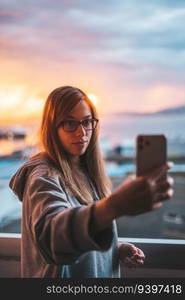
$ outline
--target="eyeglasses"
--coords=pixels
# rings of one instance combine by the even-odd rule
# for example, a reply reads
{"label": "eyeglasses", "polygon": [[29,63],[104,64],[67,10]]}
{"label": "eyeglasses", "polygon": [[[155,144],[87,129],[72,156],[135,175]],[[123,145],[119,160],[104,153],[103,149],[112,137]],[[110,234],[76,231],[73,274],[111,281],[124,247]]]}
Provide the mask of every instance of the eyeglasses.
{"label": "eyeglasses", "polygon": [[76,131],[79,126],[82,125],[86,132],[87,131],[91,131],[95,129],[99,120],[95,118],[91,118],[93,119],[86,119],[81,121],[69,120],[62,121],[59,126],[61,126],[62,127],[64,131],[68,132],[72,132]]}

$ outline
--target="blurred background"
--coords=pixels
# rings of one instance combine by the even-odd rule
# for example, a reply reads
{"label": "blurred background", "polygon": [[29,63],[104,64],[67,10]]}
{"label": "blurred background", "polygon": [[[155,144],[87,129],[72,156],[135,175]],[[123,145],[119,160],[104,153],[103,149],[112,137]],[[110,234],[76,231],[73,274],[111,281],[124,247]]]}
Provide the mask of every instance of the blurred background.
{"label": "blurred background", "polygon": [[43,107],[48,94],[57,87],[65,85],[77,86],[86,92],[91,100],[96,106],[100,116],[101,131],[100,136],[100,143],[108,174],[111,178],[114,188],[128,176],[135,173],[135,142],[137,134],[165,134],[168,141],[168,159],[174,161],[174,166],[170,171],[175,181],[175,193],[173,199],[164,203],[162,209],[141,216],[120,218],[117,222],[119,237],[128,237],[185,239],[185,83],[185,42],[183,29],[185,25],[185,2],[178,0],[124,0],[105,0],[99,1],[77,0],[31,0],[26,2],[22,0],[0,0],[0,161],[0,232],[21,233],[21,204],[8,187],[9,181],[14,172],[27,160],[29,156],[37,151],[37,134],[40,124]]}

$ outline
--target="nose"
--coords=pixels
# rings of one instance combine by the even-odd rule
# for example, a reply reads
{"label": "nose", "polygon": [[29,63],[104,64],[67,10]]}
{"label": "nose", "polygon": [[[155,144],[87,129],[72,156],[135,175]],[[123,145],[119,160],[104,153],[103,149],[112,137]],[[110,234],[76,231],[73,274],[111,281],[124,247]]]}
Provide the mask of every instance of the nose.
{"label": "nose", "polygon": [[86,135],[86,131],[82,125],[81,123],[76,130],[75,133],[77,136],[82,136]]}

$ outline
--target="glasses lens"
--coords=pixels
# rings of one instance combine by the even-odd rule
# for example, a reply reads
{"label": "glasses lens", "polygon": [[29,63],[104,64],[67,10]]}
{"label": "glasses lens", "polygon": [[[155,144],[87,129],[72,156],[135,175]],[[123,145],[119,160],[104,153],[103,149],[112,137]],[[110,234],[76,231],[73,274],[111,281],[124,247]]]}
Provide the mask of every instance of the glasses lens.
{"label": "glasses lens", "polygon": [[87,130],[92,130],[93,128],[93,120],[91,119],[87,119],[82,122],[82,126]]}
{"label": "glasses lens", "polygon": [[78,127],[81,123],[83,127],[86,130],[91,130],[95,129],[96,125],[98,120],[94,119],[86,119],[81,122],[69,120],[63,121],[63,127],[64,131],[71,132],[75,131]]}
{"label": "glasses lens", "polygon": [[63,123],[63,127],[64,131],[75,131],[78,125],[78,122],[74,121],[64,121]]}

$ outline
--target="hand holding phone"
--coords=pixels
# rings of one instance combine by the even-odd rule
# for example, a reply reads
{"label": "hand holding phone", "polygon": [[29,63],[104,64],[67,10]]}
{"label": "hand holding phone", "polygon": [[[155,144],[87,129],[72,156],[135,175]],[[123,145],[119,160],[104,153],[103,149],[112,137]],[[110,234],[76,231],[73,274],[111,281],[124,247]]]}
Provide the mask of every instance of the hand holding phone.
{"label": "hand holding phone", "polygon": [[[110,219],[112,218],[116,219],[122,216],[133,216],[148,212],[161,207],[162,205],[162,201],[169,200],[173,195],[173,182],[172,178],[166,176],[166,173],[170,166],[166,161],[167,155],[166,139],[164,135],[140,135],[137,137],[136,152],[136,172],[138,177],[126,182],[124,182],[115,189],[109,197],[97,204],[98,206],[107,207],[110,209],[108,213]],[[101,203],[108,203],[108,206],[105,205]],[[96,214],[98,210],[96,210]]]}

